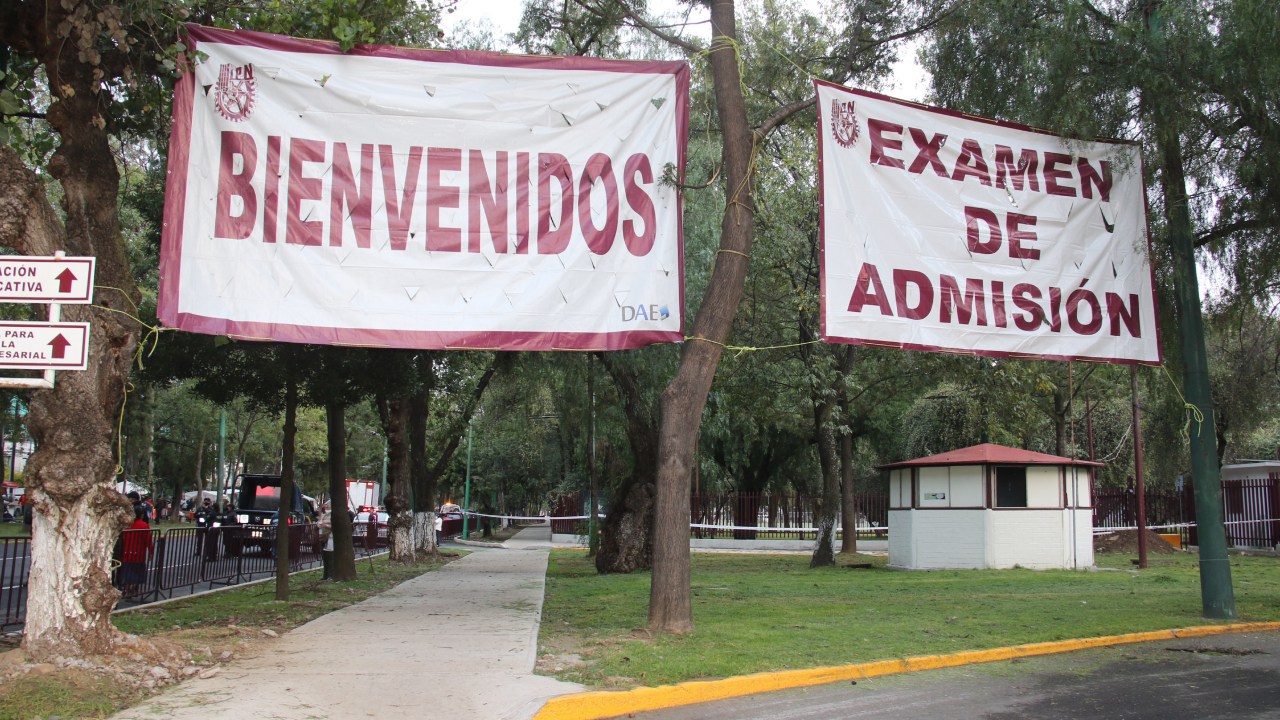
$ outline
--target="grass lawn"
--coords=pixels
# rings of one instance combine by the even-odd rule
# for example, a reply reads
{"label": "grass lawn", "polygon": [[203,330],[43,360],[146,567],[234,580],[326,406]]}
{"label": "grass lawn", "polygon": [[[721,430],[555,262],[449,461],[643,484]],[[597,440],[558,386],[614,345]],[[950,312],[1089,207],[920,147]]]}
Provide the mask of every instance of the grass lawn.
{"label": "grass lawn", "polygon": [[13,523],[0,523],[0,537],[13,537],[29,535],[27,527],[21,522]]}
{"label": "grass lawn", "polygon": [[[689,635],[652,637],[646,629],[650,574],[598,576],[584,552],[556,551],[551,555],[540,642],[541,668],[561,678],[599,687],[651,685],[775,670],[839,665],[876,660],[1215,623],[1202,618],[1197,559],[1194,555],[1155,556],[1146,571],[1132,569],[1129,555],[1099,555],[1099,571],[899,571],[884,569],[884,557],[857,557],[858,562],[873,562],[872,569],[808,568],[809,556],[693,554],[692,584],[695,631]],[[1280,620],[1280,558],[1232,555],[1231,564],[1239,620]]]}

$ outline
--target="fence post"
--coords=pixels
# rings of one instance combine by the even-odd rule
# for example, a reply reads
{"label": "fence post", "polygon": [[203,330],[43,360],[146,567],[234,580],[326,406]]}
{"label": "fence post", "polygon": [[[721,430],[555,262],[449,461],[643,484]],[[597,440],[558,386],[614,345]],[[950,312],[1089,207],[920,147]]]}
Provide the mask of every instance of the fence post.
{"label": "fence post", "polygon": [[154,549],[151,560],[152,564],[150,575],[150,584],[158,599],[162,583],[163,570],[165,566],[164,559],[166,554],[167,540],[167,533],[162,533],[157,530],[153,530],[153,537],[158,535],[158,538],[153,545]]}

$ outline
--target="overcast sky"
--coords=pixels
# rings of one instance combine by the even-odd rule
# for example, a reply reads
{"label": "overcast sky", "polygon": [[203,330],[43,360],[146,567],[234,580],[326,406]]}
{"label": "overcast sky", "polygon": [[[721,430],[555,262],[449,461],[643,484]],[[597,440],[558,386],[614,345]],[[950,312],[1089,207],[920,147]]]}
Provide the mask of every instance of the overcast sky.
{"label": "overcast sky", "polygon": [[[523,0],[457,0],[455,13],[446,15],[443,23],[446,34],[462,22],[478,23],[487,22],[492,23],[495,36],[499,37],[516,30],[523,8]],[[895,85],[885,92],[896,97],[912,100],[922,100],[925,90],[923,71],[914,61],[914,48],[902,51],[895,72]],[[688,7],[673,0],[651,0],[650,6],[654,11],[673,10]]]}

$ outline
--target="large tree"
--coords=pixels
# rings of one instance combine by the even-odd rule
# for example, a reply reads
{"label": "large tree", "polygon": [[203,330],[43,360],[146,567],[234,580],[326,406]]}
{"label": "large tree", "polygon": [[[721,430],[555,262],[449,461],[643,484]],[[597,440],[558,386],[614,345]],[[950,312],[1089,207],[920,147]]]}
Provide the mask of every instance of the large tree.
{"label": "large tree", "polygon": [[[28,427],[39,448],[28,463],[27,486],[37,508],[24,647],[34,660],[81,657],[110,652],[121,638],[107,616],[118,598],[108,574],[110,547],[129,514],[129,502],[112,488],[116,467],[113,437],[139,332],[139,295],[123,239],[119,209],[120,179],[117,152],[162,125],[173,69],[176,65],[175,24],[185,19],[217,18],[246,23],[256,16],[242,6],[142,0],[106,4],[75,0],[10,0],[0,5],[0,216],[0,245],[22,255],[51,255],[56,252],[97,257],[94,306],[65,306],[63,320],[90,322],[88,370],[60,373],[55,388],[32,391]],[[336,36],[347,44],[374,39],[389,27],[425,39],[435,14],[434,3],[415,4],[407,0],[309,3],[289,0],[261,9],[290,30]]]}
{"label": "large tree", "polygon": [[[813,104],[813,97],[785,98],[769,93],[750,118],[744,87],[743,66],[735,3],[731,0],[710,0],[711,42],[705,53],[712,72],[714,102],[722,146],[721,169],[726,195],[715,265],[676,374],[662,394],[655,532],[656,537],[649,610],[649,627],[662,632],[681,633],[693,630],[688,543],[689,487],[694,460],[694,440],[718,364],[728,341],[750,261],[755,229],[755,180],[759,143],[790,117]],[[803,59],[831,80],[844,81],[856,75],[869,78],[887,72],[892,40],[935,21],[940,9],[930,7],[922,17],[882,2],[852,2],[845,5],[846,34],[820,58]],[[701,48],[682,42],[691,52],[702,52]]]}
{"label": "large tree", "polygon": [[1143,143],[1146,168],[1156,171],[1148,180],[1148,193],[1155,199],[1153,223],[1158,276],[1170,285],[1181,351],[1173,354],[1183,367],[1185,398],[1195,408],[1190,450],[1200,528],[1202,597],[1206,616],[1233,617],[1234,607],[1221,518],[1221,497],[1195,259],[1196,248],[1223,262],[1233,289],[1245,296],[1269,289],[1280,274],[1274,242],[1280,227],[1275,172],[1280,163],[1280,136],[1276,116],[1280,51],[1271,39],[1280,31],[1280,17],[1273,6],[1248,0],[1031,0],[974,0],[938,35],[927,54],[937,100],[958,109],[1044,127],[1075,137],[1130,137]]}
{"label": "large tree", "polygon": [[[20,254],[46,256],[59,252],[97,258],[95,305],[64,307],[63,320],[90,322],[88,369],[58,374],[55,388],[32,391],[27,426],[38,447],[27,464],[26,485],[36,507],[24,648],[32,659],[88,656],[110,652],[121,637],[107,619],[119,596],[111,586],[108,570],[111,544],[128,521],[130,503],[112,486],[116,468],[112,441],[139,330],[134,314],[139,298],[125,253],[117,202],[120,176],[111,141],[127,116],[118,99],[134,90],[126,83],[140,58],[130,52],[137,37],[130,29],[131,18],[119,6],[98,7],[90,3],[16,0],[0,6],[0,58],[3,62],[6,126],[12,145],[0,145],[0,244]],[[40,116],[41,126],[18,125],[11,118]],[[49,133],[50,142],[33,137]],[[48,155],[40,149],[56,144]]]}

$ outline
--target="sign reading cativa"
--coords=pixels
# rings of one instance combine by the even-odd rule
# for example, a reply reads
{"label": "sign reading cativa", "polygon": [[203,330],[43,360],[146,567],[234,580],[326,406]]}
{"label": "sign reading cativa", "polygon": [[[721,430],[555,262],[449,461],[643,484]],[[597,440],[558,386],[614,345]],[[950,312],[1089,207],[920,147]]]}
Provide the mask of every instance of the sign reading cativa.
{"label": "sign reading cativa", "polygon": [[[689,74],[684,63],[607,61],[360,46],[344,54],[333,44],[261,34],[189,27],[189,45],[202,59],[181,79],[176,95],[161,263],[160,319],[178,329],[256,339],[411,348],[620,349],[683,339],[680,177],[684,166]],[[662,313],[627,313],[628,308],[662,306]]]}
{"label": "sign reading cativa", "polygon": [[824,337],[830,341],[988,355],[1158,363],[1160,357],[1138,146],[1119,142],[1072,142],[1035,130],[896,101],[887,97],[817,82],[822,170],[822,265]]}

